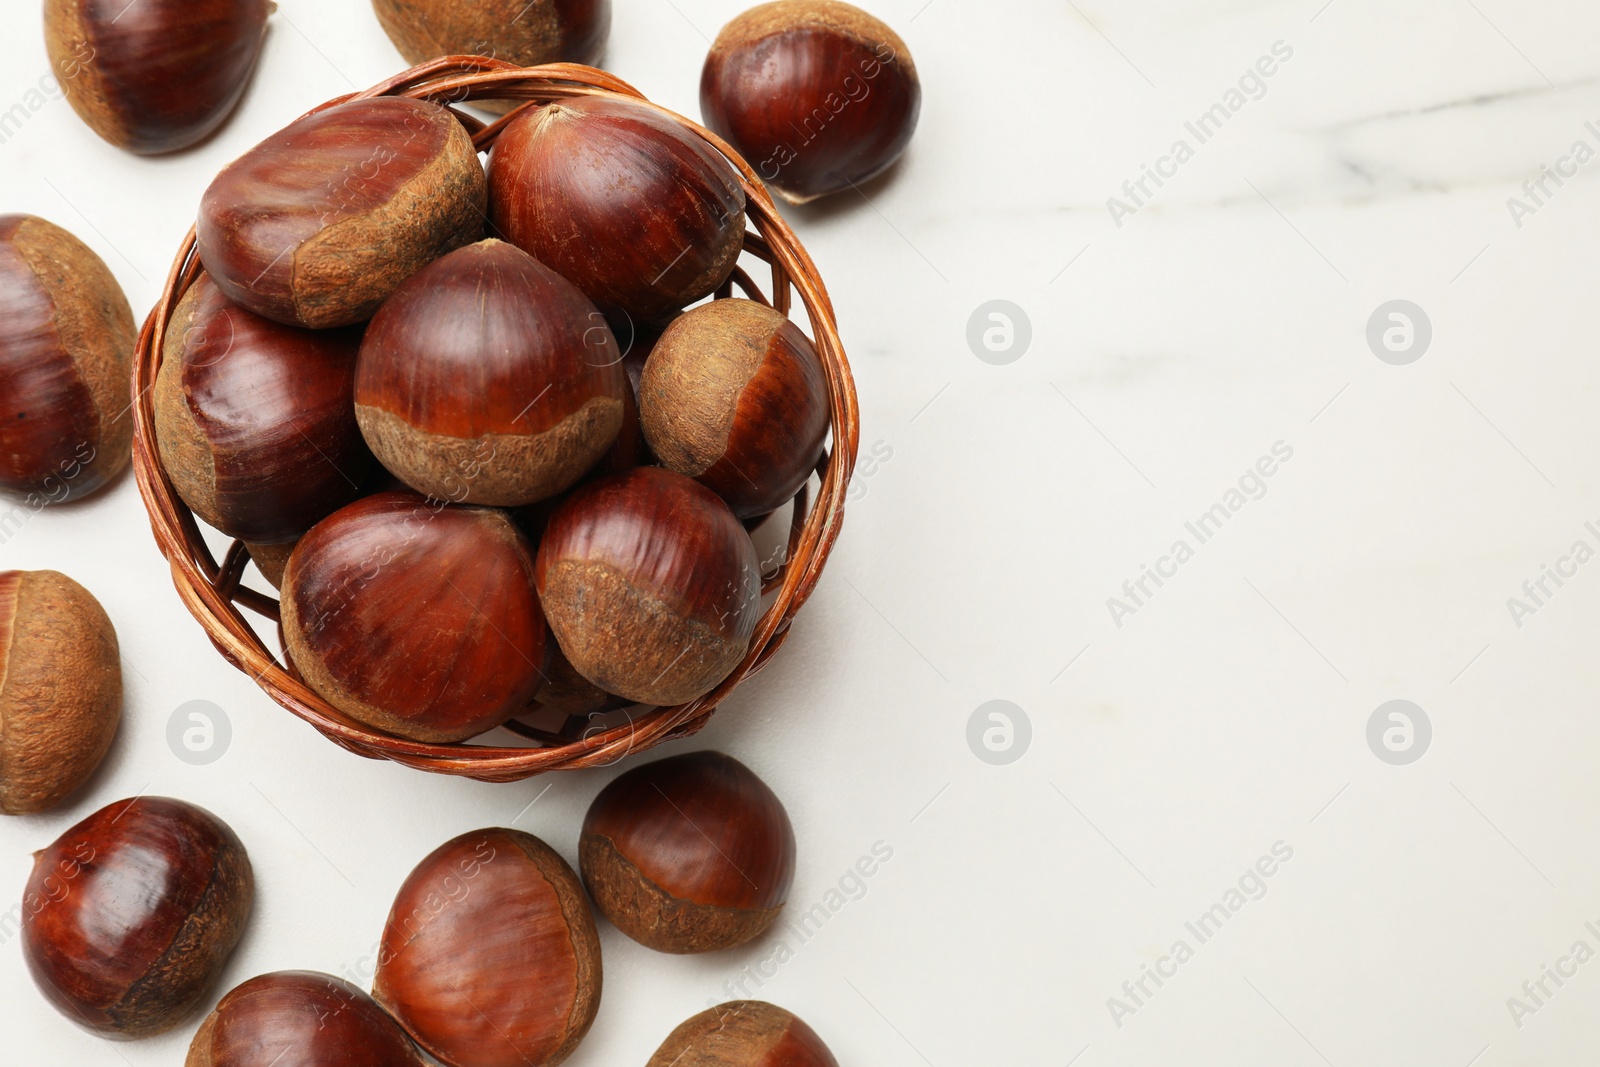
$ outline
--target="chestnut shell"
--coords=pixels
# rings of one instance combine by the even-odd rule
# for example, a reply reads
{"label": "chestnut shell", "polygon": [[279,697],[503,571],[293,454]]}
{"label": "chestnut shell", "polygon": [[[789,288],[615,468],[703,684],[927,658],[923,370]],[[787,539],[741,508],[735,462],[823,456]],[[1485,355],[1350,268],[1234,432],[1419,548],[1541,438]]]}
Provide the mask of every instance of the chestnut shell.
{"label": "chestnut shell", "polygon": [[743,527],[719,497],[696,482],[663,468],[642,467],[581,485],[558,506],[547,524],[535,562],[535,579],[551,630],[573,667],[601,689],[644,704],[673,705],[701,697],[729,675],[745,655],[759,616],[760,578],[754,545]]}
{"label": "chestnut shell", "polygon": [[360,433],[353,411],[356,358],[361,338],[360,329],[313,331],[282,325],[232,304],[206,273],[199,276],[178,305],[169,325],[154,396],[156,435],[166,473],[185,502],[204,521],[229,536],[265,546],[293,541],[327,515],[358,498],[374,463]]}
{"label": "chestnut shell", "polygon": [[404,1030],[363,991],[340,977],[309,971],[281,971],[257,976],[232,989],[206,1018],[191,1042],[184,1067],[424,1067],[424,1063]]}
{"label": "chestnut shell", "polygon": [[708,296],[731,274],[743,245],[745,197],[736,172],[721,155],[674,120],[644,105],[620,100],[578,97],[523,111],[503,129],[491,153],[489,182],[492,224],[499,233],[573,282],[604,310],[620,309],[637,321],[649,320]]}
{"label": "chestnut shell", "polygon": [[319,523],[296,544],[284,576],[281,603],[283,632],[291,660],[309,685],[343,713],[379,729],[415,740],[444,744],[476,736],[522,712],[537,691],[547,631],[532,581],[532,561],[525,539],[503,511],[455,506],[403,492],[385,492],[357,501]]}
{"label": "chestnut shell", "polygon": [[0,490],[29,495],[36,506],[84,497],[116,477],[130,462],[133,424],[128,384],[135,334],[133,316],[124,293],[103,261],[77,238],[49,222],[30,216],[0,216]]}
{"label": "chestnut shell", "polygon": [[266,0],[44,0],[44,20],[47,49],[57,78],[74,110],[103,140],[139,154],[158,154],[186,148],[205,139],[226,120],[242,94],[260,55],[268,16],[277,5]]}
{"label": "chestnut shell", "polygon": [[138,1038],[170,1030],[197,1008],[241,937],[253,900],[253,874],[245,849],[232,830],[208,811],[179,800],[147,796],[114,803],[90,815],[37,854],[24,899],[23,954],[44,997],[71,1020],[108,1037]]}
{"label": "chestnut shell", "polygon": [[600,912],[628,936],[657,951],[684,954],[731,948],[759,936],[777,919],[787,898],[795,870],[796,848],[792,825],[779,799],[763,781],[740,762],[720,752],[704,751],[670,757],[630,770],[607,785],[591,804],[583,824],[580,852],[582,874]]}
{"label": "chestnut shell", "polygon": [[362,344],[355,385],[356,416],[367,441],[385,466],[417,491],[454,502],[514,507],[539,501],[571,487],[608,452],[624,423],[628,386],[619,351],[604,317],[577,287],[514,245],[491,239],[449,253],[409,278],[376,314]]}
{"label": "chestnut shell", "polygon": [[450,111],[431,102],[395,97],[354,99],[304,116],[256,146],[218,174],[202,198],[197,230],[198,253],[208,272],[230,301],[275,321],[312,328],[330,328],[366,321],[405,279],[438,256],[476,240],[482,234],[487,180],[469,134]]}
{"label": "chestnut shell", "polygon": [[850,188],[883,172],[899,158],[912,137],[921,107],[920,80],[906,44],[890,27],[855,6],[835,0],[779,0],[746,10],[721,30],[704,65],[699,94],[705,124],[737,149],[770,187],[791,202],[802,203]]}
{"label": "chestnut shell", "polygon": [[561,856],[536,837],[516,830],[495,828],[465,833],[442,845],[418,864],[398,893],[382,937],[373,995],[426,1050],[449,1067],[545,1067],[565,1060],[589,1030],[599,1006],[602,983],[600,946],[589,905],[577,877]]}

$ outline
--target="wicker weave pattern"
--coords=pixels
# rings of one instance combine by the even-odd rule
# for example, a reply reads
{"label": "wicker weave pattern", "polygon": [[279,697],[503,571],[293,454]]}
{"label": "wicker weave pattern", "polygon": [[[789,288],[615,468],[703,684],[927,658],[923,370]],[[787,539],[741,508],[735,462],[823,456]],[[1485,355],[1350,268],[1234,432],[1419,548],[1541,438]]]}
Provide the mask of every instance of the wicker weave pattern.
{"label": "wicker weave pattern", "polygon": [[[796,293],[808,312],[829,384],[832,444],[818,467],[822,487],[810,507],[804,488],[796,501],[785,564],[765,585],[775,596],[758,626],[745,659],[714,691],[691,703],[667,708],[632,708],[628,722],[591,734],[576,728],[550,732],[509,724],[532,742],[526,747],[424,744],[382,734],[341,714],[311,690],[263,643],[240,609],[278,620],[278,601],[239,583],[249,555],[235,542],[219,564],[162,468],[155,438],[152,390],[160,367],[166,330],[176,305],[201,271],[191,228],[168,276],[162,297],[142,327],[134,359],[135,472],[158,546],[169,562],[177,592],[223,656],[257,682],[273,700],[343,747],[367,758],[389,759],[417,769],[493,781],[515,781],[553,770],[601,766],[702,728],[715,708],[740,682],[764,666],[786,639],[792,620],[813,591],[840,530],[844,500],[858,451],[859,419],[854,386],[828,295],[813,263],[783,219],[754,171],[732,148],[710,131],[665,109],[656,108],[723,153],[739,171],[748,201],[745,253],[770,267],[772,292],[765,294],[741,265],[717,297],[731,296],[733,288],[788,315]],[[457,56],[422,64],[365,92],[329,101],[316,111],[351,99],[387,95],[428,99],[447,106],[473,99],[503,99],[540,103],[576,96],[617,96],[650,105],[636,89],[601,70],[567,63],[525,69],[494,59]],[[456,111],[481,151],[489,149],[512,115],[488,125]]]}

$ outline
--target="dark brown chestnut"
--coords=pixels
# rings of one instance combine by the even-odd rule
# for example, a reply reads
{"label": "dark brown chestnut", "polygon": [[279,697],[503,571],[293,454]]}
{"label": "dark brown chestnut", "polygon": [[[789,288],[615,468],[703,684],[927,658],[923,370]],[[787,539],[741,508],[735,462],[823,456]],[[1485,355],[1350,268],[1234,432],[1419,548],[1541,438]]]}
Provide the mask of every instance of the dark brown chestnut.
{"label": "dark brown chestnut", "polygon": [[379,22],[406,61],[413,65],[444,56],[461,55],[488,56],[525,67],[557,62],[597,65],[604,51],[612,17],[611,0],[372,0]]}
{"label": "dark brown chestnut", "polygon": [[640,381],[640,408],[645,437],[663,464],[710,487],[743,519],[766,514],[792,499],[811,474],[821,454],[829,424],[828,384],[815,348],[798,326],[770,307],[751,300],[730,298],[695,307],[670,325],[652,351]]}
{"label": "dark brown chestnut", "polygon": [[179,303],[168,326],[154,397],[154,424],[164,468],[178,494],[202,520],[226,534],[254,545],[273,546],[294,541],[321,519],[358,498],[374,463],[357,426],[353,405],[356,358],[361,338],[360,329],[313,331],[282,325],[232,304],[206,274],[201,274]]}
{"label": "dark brown chestnut", "polygon": [[811,1027],[786,1010],[762,1001],[733,1001],[708,1009],[678,1026],[648,1062],[647,1067],[838,1067],[837,1060]]}
{"label": "dark brown chestnut", "polygon": [[532,699],[540,679],[547,630],[532,583],[532,562],[526,541],[509,518],[499,510],[448,505],[408,493],[388,491],[357,501],[317,524],[293,549],[283,580],[282,622],[288,653],[308,685],[345,714],[374,727],[414,740],[442,743],[474,737],[520,713]]}
{"label": "dark brown chestnut", "polygon": [[253,901],[253,875],[245,849],[233,831],[211,813],[179,800],[146,796],[114,803],[90,815],[37,854],[24,899],[23,954],[44,997],[70,1019],[107,1037],[138,1038],[163,1032],[181,1023],[201,1002],[241,937]]}
{"label": "dark brown chestnut", "polygon": [[424,858],[400,888],[381,939],[373,995],[425,1050],[448,1067],[552,1067],[567,1058],[589,1030],[599,1006],[602,984],[600,944],[588,902],[576,875],[560,855],[536,837],[513,829],[486,829],[457,836]]}
{"label": "dark brown chestnut", "polygon": [[726,25],[716,39],[703,69],[699,100],[705,123],[741,153],[771,189],[795,204],[848,189],[883,172],[901,156],[913,133],[920,109],[920,81],[907,45],[890,27],[855,6],[835,0],[780,0],[751,8]]}
{"label": "dark brown chestnut", "polygon": [[363,991],[343,979],[312,971],[281,971],[257,976],[232,989],[206,1018],[191,1043],[184,1067],[424,1067],[424,1062],[406,1033]]}
{"label": "dark brown chestnut", "polygon": [[196,144],[219,128],[237,104],[260,55],[268,16],[277,8],[271,0],[91,0],[44,0],[44,22],[47,51],[67,99],[84,122],[109,143],[142,155],[172,152]]}
{"label": "dark brown chestnut", "polygon": [[760,579],[753,541],[727,506],[706,487],[664,468],[642,467],[588,483],[573,492],[553,513],[540,544],[534,568],[538,589],[551,629],[573,667],[601,689],[640,703],[671,706],[701,697],[728,676],[745,655],[759,615]]}
{"label": "dark brown chestnut", "polygon": [[132,434],[128,382],[135,335],[131,309],[117,281],[100,258],[70,233],[44,220],[29,216],[0,216],[0,490],[29,495],[36,506],[84,497],[120,473],[130,461]]}
{"label": "dark brown chestnut", "polygon": [[579,865],[598,910],[631,938],[657,951],[679,954],[698,953],[734,947],[759,936],[776,921],[786,901],[795,870],[795,836],[782,803],[758,776],[732,757],[708,750],[666,758],[628,771],[608,784],[591,804],[582,828]]}
{"label": "dark brown chestnut", "polygon": [[123,693],[119,645],[112,623],[95,597],[71,578],[53,571],[0,571],[0,813],[28,814],[51,810],[84,783],[101,763],[119,726]]}
{"label": "dark brown chestnut", "polygon": [[523,112],[504,128],[491,154],[490,177],[491,222],[499,233],[574,283],[604,309],[620,309],[637,321],[649,320],[711,294],[731,274],[743,245],[745,199],[737,175],[727,160],[673,119],[647,105],[608,99],[576,97]]}
{"label": "dark brown chestnut", "polygon": [[303,116],[223,169],[203,195],[197,227],[198,250],[205,267],[224,294],[236,304],[280,323],[313,328],[345,326],[367,320],[404,280],[438,256],[480,238],[484,221],[486,177],[469,135],[452,113],[435,103],[404,98],[384,97],[353,100]]}
{"label": "dark brown chestnut", "polygon": [[355,387],[356,416],[369,445],[385,467],[419,492],[456,502],[516,506],[545,499],[572,486],[608,452],[623,425],[628,386],[619,351],[603,316],[577,287],[514,245],[490,239],[450,253],[410,277],[383,306],[369,326],[361,348]]}

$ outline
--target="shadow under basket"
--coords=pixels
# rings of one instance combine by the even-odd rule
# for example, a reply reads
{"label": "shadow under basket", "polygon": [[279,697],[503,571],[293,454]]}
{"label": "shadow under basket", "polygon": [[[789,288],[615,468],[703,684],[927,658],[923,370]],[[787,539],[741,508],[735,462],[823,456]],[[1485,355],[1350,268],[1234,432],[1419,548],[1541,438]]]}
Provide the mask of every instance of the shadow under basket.
{"label": "shadow under basket", "polygon": [[[618,714],[624,721],[598,726],[580,716],[542,730],[514,721],[506,726],[527,745],[424,744],[385,734],[342,714],[304,684],[282,655],[274,655],[243,611],[278,622],[278,600],[240,582],[249,558],[243,543],[234,542],[219,564],[193,516],[175,492],[162,467],[154,429],[153,387],[159,371],[166,329],[177,304],[202,270],[191,228],[167,279],[162,296],[141,329],[133,366],[135,426],[134,469],[159,548],[168,561],[178,593],[226,660],[251,677],[274,701],[350,752],[423,770],[490,781],[516,781],[553,770],[603,766],[702,728],[720,701],[770,660],[787,636],[792,620],[813,591],[840,530],[844,501],[858,450],[859,420],[854,385],[837,330],[833,308],[813,262],[782,218],[754,170],[727,144],[705,128],[664,109],[656,108],[724,155],[738,171],[747,199],[748,230],[740,263],[716,298],[740,293],[790,315],[796,296],[805,309],[828,382],[832,440],[818,467],[820,485],[814,499],[804,486],[795,500],[784,562],[764,578],[765,609],[744,659],[724,681],[700,699],[673,707],[634,707]],[[482,150],[488,150],[517,110],[489,125],[452,107],[471,100],[513,100],[526,107],[577,96],[620,97],[654,108],[635,88],[598,69],[565,63],[523,69],[496,59],[457,56],[424,63],[365,92],[327,102],[318,111],[352,99],[391,95],[429,100],[451,108]],[[744,267],[771,277],[770,293],[764,292]]]}

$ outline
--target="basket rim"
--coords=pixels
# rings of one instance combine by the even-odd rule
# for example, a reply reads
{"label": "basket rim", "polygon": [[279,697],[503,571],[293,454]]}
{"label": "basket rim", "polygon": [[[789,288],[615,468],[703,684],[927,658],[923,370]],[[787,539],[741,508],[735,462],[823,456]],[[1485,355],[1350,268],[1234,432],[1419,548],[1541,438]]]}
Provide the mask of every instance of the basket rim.
{"label": "basket rim", "polygon": [[[153,389],[162,360],[166,329],[179,300],[202,271],[191,226],[137,340],[132,369],[134,424],[133,467],[157,545],[167,561],[180,598],[225,660],[247,675],[275,702],[342,747],[368,758],[387,759],[421,770],[493,781],[513,781],[554,770],[604,766],[665,741],[697,732],[734,688],[766,665],[788,635],[791,622],[814,590],[841,529],[844,503],[859,445],[859,403],[831,301],[817,268],[754,171],[731,145],[703,126],[651,101],[630,84],[598,68],[562,63],[527,68],[483,56],[448,56],[415,66],[366,90],[334,98],[305,113],[312,114],[351,100],[393,95],[432,101],[448,108],[470,133],[479,152],[488,150],[504,127],[529,107],[577,95],[621,99],[656,110],[702,139],[732,164],[744,189],[748,223],[744,251],[769,263],[772,274],[772,298],[768,301],[741,265],[714,297],[728,297],[735,286],[789,316],[795,291],[805,307],[828,386],[832,442],[818,466],[821,485],[809,510],[805,486],[796,499],[783,569],[766,589],[777,594],[759,620],[745,658],[717,687],[697,700],[671,707],[626,710],[627,723],[571,737],[534,730],[513,730],[545,743],[526,747],[461,742],[447,745],[413,741],[378,731],[339,712],[308,687],[266,645],[240,608],[276,619],[276,599],[239,584],[248,555],[237,540],[218,564],[194,517],[172,486],[161,463],[155,435]],[[461,112],[455,105],[481,98],[524,101],[492,123]]]}

